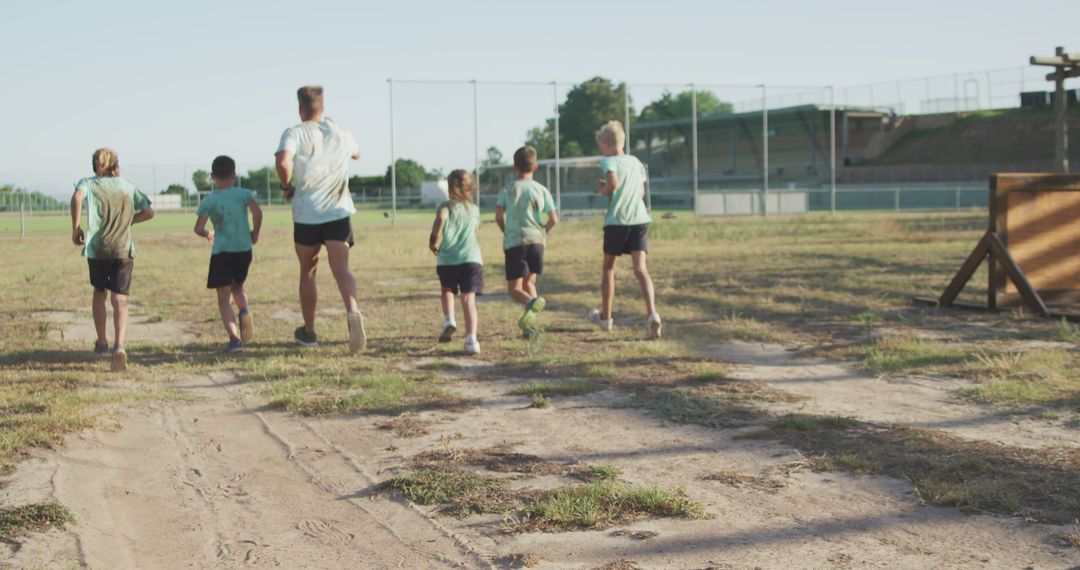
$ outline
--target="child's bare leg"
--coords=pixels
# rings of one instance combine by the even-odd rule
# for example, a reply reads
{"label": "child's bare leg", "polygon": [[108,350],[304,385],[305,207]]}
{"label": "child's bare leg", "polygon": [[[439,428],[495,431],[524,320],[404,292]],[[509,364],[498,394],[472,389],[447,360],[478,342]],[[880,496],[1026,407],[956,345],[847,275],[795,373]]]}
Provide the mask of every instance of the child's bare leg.
{"label": "child's bare leg", "polygon": [[234,313],[231,304],[231,286],[224,286],[216,289],[220,313],[224,327],[231,340],[240,338],[240,334],[236,322]]}
{"label": "child's bare leg", "polygon": [[229,287],[232,297],[236,304],[239,311],[242,312],[246,310],[248,306],[248,301],[245,290],[242,284],[238,284],[234,283]]}
{"label": "child's bare leg", "polygon": [[532,298],[538,297],[536,286],[537,275],[536,273],[532,273],[523,280],[523,288],[526,293]]}
{"label": "child's bare leg", "polygon": [[114,312],[114,328],[115,336],[114,347],[121,347],[125,344],[128,313],[127,295],[124,295],[113,292],[111,297],[112,305]]}
{"label": "child's bare leg", "polygon": [[656,312],[655,307],[655,295],[653,282],[647,268],[647,255],[645,251],[633,251],[631,254],[635,276],[638,280],[642,295],[645,302],[647,315],[652,315]]}
{"label": "child's bare leg", "polygon": [[475,297],[475,293],[471,292],[467,293],[463,292],[460,297],[465,320],[466,335],[472,335],[474,339],[477,332],[478,317]]}
{"label": "child's bare leg", "polygon": [[305,330],[310,333],[315,333],[315,315],[317,303],[317,293],[316,276],[321,245],[307,246],[295,243],[295,249],[300,265],[299,294]]}
{"label": "child's bare leg", "polygon": [[92,308],[93,316],[97,337],[97,345],[107,345],[107,312],[106,303],[108,295],[108,291],[98,291],[95,289],[93,295]]}
{"label": "child's bare leg", "polygon": [[455,321],[454,294],[453,289],[443,288],[441,294],[441,303],[444,316],[447,321]]}
{"label": "child's bare leg", "polygon": [[532,300],[533,296],[528,293],[525,289],[524,278],[519,278],[507,281],[507,291],[512,300],[522,305],[527,305]]}
{"label": "child's bare leg", "polygon": [[602,296],[601,319],[608,320],[612,318],[612,313],[613,301],[615,293],[615,269],[617,257],[612,255],[604,254],[601,289]]}
{"label": "child's bare leg", "polygon": [[326,241],[326,246],[331,270],[337,284],[347,312],[352,313],[358,311],[357,298],[357,290],[355,278],[349,267],[349,247],[347,242],[341,241]]}

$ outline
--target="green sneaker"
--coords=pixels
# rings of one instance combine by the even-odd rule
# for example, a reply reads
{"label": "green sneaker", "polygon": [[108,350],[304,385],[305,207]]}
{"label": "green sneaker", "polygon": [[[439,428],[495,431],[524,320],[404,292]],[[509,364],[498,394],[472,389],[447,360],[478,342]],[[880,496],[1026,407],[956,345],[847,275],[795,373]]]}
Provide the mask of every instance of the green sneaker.
{"label": "green sneaker", "polygon": [[523,331],[529,331],[536,328],[536,322],[538,314],[546,307],[546,300],[542,297],[537,297],[529,301],[523,314],[518,321],[519,328]]}
{"label": "green sneaker", "polygon": [[303,326],[300,326],[294,332],[294,340],[299,344],[306,347],[313,347],[317,345],[317,334],[307,332]]}

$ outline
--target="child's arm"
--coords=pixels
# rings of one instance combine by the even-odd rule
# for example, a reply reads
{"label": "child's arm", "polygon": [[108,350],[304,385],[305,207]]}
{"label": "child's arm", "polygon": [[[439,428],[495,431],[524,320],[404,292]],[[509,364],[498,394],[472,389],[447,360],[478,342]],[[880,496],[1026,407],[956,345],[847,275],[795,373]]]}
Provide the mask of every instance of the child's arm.
{"label": "child's arm", "polygon": [[618,186],[618,177],[614,171],[607,171],[605,179],[597,179],[597,192],[602,195],[610,197]]}
{"label": "child's arm", "polygon": [[554,227],[559,223],[559,218],[558,211],[553,209],[549,212],[548,217],[547,223],[545,224],[545,228],[547,232],[551,232]]}
{"label": "child's arm", "polygon": [[147,221],[151,219],[155,216],[155,212],[153,207],[149,206],[139,211],[132,217],[132,224],[136,224]]}
{"label": "child's arm", "polygon": [[209,216],[203,215],[198,216],[198,217],[194,227],[194,233],[199,236],[205,238],[208,242],[213,243],[214,239],[214,233],[212,229],[207,229],[205,226]]}
{"label": "child's arm", "polygon": [[429,248],[433,254],[438,254],[444,225],[448,215],[448,208],[443,206],[438,209],[433,225],[431,234],[429,240]]}
{"label": "child's arm", "polygon": [[80,226],[81,222],[83,200],[85,194],[83,188],[76,188],[72,196],[71,201],[72,241],[77,246],[85,245],[85,233]]}
{"label": "child's arm", "polygon": [[257,243],[261,228],[263,217],[263,213],[260,206],[256,200],[253,199],[248,201],[248,206],[251,211],[252,216],[253,228],[251,231],[251,240],[253,245]]}
{"label": "child's arm", "polygon": [[505,208],[500,205],[496,205],[496,214],[495,216],[496,222],[501,231],[504,235],[506,230],[505,225]]}

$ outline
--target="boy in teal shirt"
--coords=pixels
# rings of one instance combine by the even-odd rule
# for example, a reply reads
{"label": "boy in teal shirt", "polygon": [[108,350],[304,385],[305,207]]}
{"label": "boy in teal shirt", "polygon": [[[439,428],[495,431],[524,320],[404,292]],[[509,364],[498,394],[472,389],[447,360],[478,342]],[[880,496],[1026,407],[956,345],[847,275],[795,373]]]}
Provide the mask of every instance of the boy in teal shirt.
{"label": "boy in teal shirt", "polygon": [[438,207],[428,246],[437,257],[437,271],[441,287],[441,300],[444,317],[443,330],[438,342],[449,342],[457,328],[454,316],[454,296],[459,293],[466,324],[465,353],[472,355],[481,353],[477,336],[478,319],[475,296],[483,290],[483,261],[477,237],[480,220],[479,209],[473,202],[475,187],[470,173],[459,169],[451,172],[447,178],[449,199]]}
{"label": "boy in teal shirt", "polygon": [[654,286],[647,269],[647,234],[651,219],[643,200],[647,175],[643,164],[634,156],[624,154],[625,131],[619,121],[609,121],[598,131],[596,136],[601,152],[605,157],[599,165],[604,178],[597,181],[597,191],[610,199],[604,222],[604,256],[602,282],[602,309],[590,311],[589,319],[605,331],[610,331],[613,325],[612,310],[615,287],[614,282],[616,259],[623,254],[629,254],[645,302],[647,315],[647,339],[660,339],[662,322],[655,308]]}
{"label": "boy in teal shirt", "polygon": [[[135,253],[130,230],[132,224],[143,222],[153,218],[154,212],[147,197],[133,185],[120,177],[117,152],[108,148],[99,148],[92,155],[92,165],[95,176],[82,179],[77,183],[71,201],[72,240],[75,245],[82,246],[89,265],[90,282],[94,289],[92,309],[97,336],[94,353],[102,357],[109,354],[106,335],[107,321],[106,298],[111,290],[114,314],[114,347],[112,353],[111,370],[117,372],[127,370],[127,355],[124,347],[128,314],[127,299],[130,287]],[[88,215],[88,232],[81,228],[82,208],[85,199]]]}
{"label": "boy in teal shirt", "polygon": [[[549,190],[532,179],[538,168],[537,153],[532,146],[523,146],[514,153],[515,182],[499,194],[496,207],[496,221],[504,235],[505,274],[508,294],[514,301],[524,306],[525,310],[518,323],[526,338],[530,338],[535,330],[537,314],[547,305],[545,299],[537,294],[536,279],[543,271],[543,260],[547,234],[560,220]],[[541,219],[541,214],[547,214],[546,224]]]}
{"label": "boy in teal shirt", "polygon": [[[215,189],[201,201],[198,207],[194,233],[207,239],[213,245],[206,288],[216,289],[222,321],[230,340],[225,352],[236,352],[243,349],[243,343],[253,339],[253,323],[244,286],[252,259],[252,246],[257,243],[262,221],[261,209],[252,191],[235,186],[235,161],[228,156],[218,156],[212,163],[211,174]],[[231,304],[231,299],[236,301],[239,312],[239,330]],[[249,208],[252,215],[254,230],[249,226],[248,215]],[[213,229],[207,230],[205,226],[208,219],[213,223]]]}

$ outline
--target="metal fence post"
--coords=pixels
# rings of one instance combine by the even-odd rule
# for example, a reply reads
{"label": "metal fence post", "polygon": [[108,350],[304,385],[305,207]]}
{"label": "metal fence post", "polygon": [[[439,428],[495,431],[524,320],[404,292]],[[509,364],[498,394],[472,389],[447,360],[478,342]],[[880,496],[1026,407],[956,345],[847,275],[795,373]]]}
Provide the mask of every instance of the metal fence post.
{"label": "metal fence post", "polygon": [[895,211],[898,212],[900,211],[900,189],[898,186],[894,188],[894,193]]}
{"label": "metal fence post", "polygon": [[25,237],[25,228],[24,207],[24,203],[20,199],[20,237]]}
{"label": "metal fence post", "polygon": [[624,95],[624,130],[625,134],[624,149],[625,154],[630,155],[631,153],[631,137],[630,114],[630,106],[629,85],[625,82],[623,83]]}
{"label": "metal fence post", "polygon": [[479,183],[480,171],[479,134],[478,99],[478,83],[475,79],[471,81],[473,86],[474,136],[474,160],[476,181],[475,182],[477,191],[476,194],[476,203],[479,209],[480,201],[480,187]]}
{"label": "metal fence post", "polygon": [[956,188],[955,186],[955,208],[958,212],[960,209],[960,189],[958,185]]}
{"label": "metal fence post", "polygon": [[396,160],[395,137],[395,124],[394,103],[393,78],[387,80],[389,85],[390,119],[390,159],[391,165],[390,169],[391,175],[391,189],[392,215],[391,219],[392,225],[396,225],[397,218],[396,203],[397,194],[396,179]]}
{"label": "metal fence post", "polygon": [[697,90],[695,84],[690,84],[691,90],[692,115],[691,119],[692,133],[692,176],[693,208],[696,216],[697,211],[697,206],[699,198],[699,164],[698,125],[698,111]]}
{"label": "metal fence post", "polygon": [[835,95],[834,85],[829,87],[830,95],[830,186],[830,213],[836,214],[836,137]]}
{"label": "metal fence post", "polygon": [[767,210],[766,202],[769,184],[769,175],[768,114],[767,91],[767,85],[761,84],[762,96],[762,135],[763,139],[762,144],[762,158],[763,176],[762,181],[763,185],[761,197],[761,204],[762,216],[767,216]]}
{"label": "metal fence post", "polygon": [[558,90],[557,80],[552,82],[553,92],[554,114],[554,125],[555,181],[554,185],[556,193],[556,208],[561,212],[561,191],[560,146],[560,116]]}

